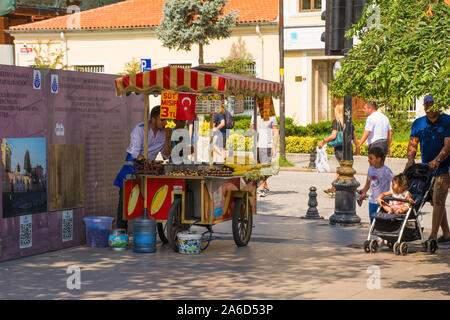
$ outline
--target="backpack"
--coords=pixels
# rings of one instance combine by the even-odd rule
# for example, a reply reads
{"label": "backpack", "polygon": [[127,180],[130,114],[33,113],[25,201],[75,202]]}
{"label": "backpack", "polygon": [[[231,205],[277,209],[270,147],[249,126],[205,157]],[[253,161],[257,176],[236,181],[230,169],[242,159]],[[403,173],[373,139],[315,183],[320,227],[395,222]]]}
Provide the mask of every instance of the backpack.
{"label": "backpack", "polygon": [[233,129],[234,127],[234,120],[230,112],[225,108],[225,128],[228,129]]}

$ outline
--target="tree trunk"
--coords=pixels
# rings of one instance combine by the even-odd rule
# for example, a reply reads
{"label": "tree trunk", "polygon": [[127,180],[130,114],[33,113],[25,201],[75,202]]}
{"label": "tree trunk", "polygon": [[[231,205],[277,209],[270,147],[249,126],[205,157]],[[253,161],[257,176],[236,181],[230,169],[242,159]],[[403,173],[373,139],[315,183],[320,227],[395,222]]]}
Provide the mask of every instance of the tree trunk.
{"label": "tree trunk", "polygon": [[203,44],[199,44],[199,57],[198,64],[200,65],[204,64],[203,51]]}

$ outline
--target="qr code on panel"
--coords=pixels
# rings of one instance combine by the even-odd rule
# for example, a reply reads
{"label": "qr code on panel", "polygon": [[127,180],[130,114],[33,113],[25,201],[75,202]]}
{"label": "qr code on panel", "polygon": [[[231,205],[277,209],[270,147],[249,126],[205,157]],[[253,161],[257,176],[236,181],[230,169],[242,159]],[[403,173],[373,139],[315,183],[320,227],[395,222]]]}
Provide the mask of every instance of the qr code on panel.
{"label": "qr code on panel", "polygon": [[62,214],[62,242],[74,240],[73,239],[73,210],[68,210],[70,211],[63,211]]}
{"label": "qr code on panel", "polygon": [[20,248],[28,248],[32,246],[32,218],[31,214],[26,216],[21,216],[20,219]]}

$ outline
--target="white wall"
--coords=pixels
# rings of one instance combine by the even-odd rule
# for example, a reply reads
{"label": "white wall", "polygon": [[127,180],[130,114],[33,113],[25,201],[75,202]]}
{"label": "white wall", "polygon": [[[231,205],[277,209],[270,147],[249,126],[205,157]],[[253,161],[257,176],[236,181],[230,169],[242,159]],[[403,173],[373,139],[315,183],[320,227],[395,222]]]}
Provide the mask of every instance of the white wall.
{"label": "white wall", "polygon": [[0,44],[0,64],[10,65],[14,65],[14,46],[12,45],[6,45]]}

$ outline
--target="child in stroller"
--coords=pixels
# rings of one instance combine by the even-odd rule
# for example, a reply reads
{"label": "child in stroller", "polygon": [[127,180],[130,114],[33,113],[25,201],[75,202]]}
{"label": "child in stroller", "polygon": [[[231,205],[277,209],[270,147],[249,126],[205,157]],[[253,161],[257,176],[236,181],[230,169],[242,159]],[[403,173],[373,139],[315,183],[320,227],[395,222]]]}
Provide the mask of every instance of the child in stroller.
{"label": "child in stroller", "polygon": [[[377,202],[384,211],[389,214],[405,214],[408,210],[410,206],[414,201],[411,196],[408,190],[408,181],[406,175],[401,173],[393,177],[391,184],[391,188],[390,190],[379,195]],[[393,200],[389,201],[389,203],[382,199],[388,197],[404,200],[408,200],[409,202],[405,202],[398,200]]]}
{"label": "child in stroller", "polygon": [[[396,255],[406,255],[408,252],[408,243],[420,239],[424,250],[434,254],[437,248],[436,241],[424,240],[423,229],[420,223],[419,218],[422,209],[426,202],[432,199],[431,193],[433,184],[435,179],[433,170],[426,164],[416,164],[403,171],[409,186],[407,190],[410,194],[410,199],[405,196],[405,199],[395,197],[388,197],[381,195],[379,199],[383,199],[384,205],[375,213],[367,239],[364,243],[364,249],[368,254],[369,252],[376,253],[379,247],[379,242],[373,238],[375,236],[385,240]],[[406,209],[401,207],[393,210],[387,204],[391,201],[397,201],[401,203],[407,204]],[[402,190],[396,189],[393,193],[397,192]],[[415,200],[412,204],[411,200]]]}

